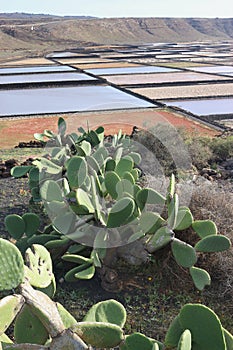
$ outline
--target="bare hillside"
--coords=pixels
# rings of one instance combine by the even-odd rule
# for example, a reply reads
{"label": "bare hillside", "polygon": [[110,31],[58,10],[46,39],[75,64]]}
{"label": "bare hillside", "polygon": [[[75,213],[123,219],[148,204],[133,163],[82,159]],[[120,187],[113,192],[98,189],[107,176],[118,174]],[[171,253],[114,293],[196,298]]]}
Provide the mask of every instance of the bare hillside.
{"label": "bare hillside", "polygon": [[221,19],[217,18],[213,19],[203,18],[110,18],[103,19],[90,18],[47,16],[34,15],[10,16],[6,14],[0,14],[0,48],[5,54],[18,50],[37,54],[55,49],[73,48],[85,45],[89,43],[100,44],[135,44],[164,42],[210,41],[226,40],[229,41],[233,40],[233,18]]}

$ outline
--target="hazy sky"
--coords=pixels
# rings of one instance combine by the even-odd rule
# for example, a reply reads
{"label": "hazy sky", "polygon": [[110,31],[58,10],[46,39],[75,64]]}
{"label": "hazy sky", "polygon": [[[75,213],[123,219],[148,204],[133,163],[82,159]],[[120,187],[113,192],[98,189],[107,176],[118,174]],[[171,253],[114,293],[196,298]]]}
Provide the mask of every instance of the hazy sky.
{"label": "hazy sky", "polygon": [[18,12],[39,13],[65,15],[88,15],[100,17],[233,17],[233,0],[227,0],[216,1],[212,0],[10,0],[6,1],[2,0],[0,8],[0,12]]}

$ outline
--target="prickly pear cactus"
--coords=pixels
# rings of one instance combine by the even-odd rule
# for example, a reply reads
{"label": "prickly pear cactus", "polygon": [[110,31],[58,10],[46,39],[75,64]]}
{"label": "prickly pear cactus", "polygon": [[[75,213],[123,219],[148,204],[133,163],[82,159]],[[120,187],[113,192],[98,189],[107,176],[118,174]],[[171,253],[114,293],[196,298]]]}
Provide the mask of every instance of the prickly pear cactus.
{"label": "prickly pear cactus", "polygon": [[151,340],[144,335],[140,333],[134,333],[134,334],[127,336],[126,337],[125,342],[120,346],[120,350],[139,350],[143,349],[144,350],[152,350],[153,343],[152,340]]}
{"label": "prickly pear cactus", "polygon": [[122,329],[118,326],[114,324],[102,322],[79,322],[74,326],[70,328],[86,343],[98,348],[112,348],[118,346],[124,339],[124,334]]}
{"label": "prickly pear cactus", "polygon": [[32,247],[27,249],[25,255],[25,264],[26,262],[25,270],[25,274],[31,285],[35,287],[41,288],[45,288],[49,286],[52,281],[53,277],[52,267],[52,263],[50,255],[46,248],[35,243]]}
{"label": "prickly pear cactus", "polygon": [[11,324],[21,309],[24,303],[24,299],[22,296],[18,295],[10,295],[0,300],[0,336],[4,333]]}
{"label": "prickly pear cactus", "polygon": [[91,322],[106,322],[110,323],[115,324],[123,328],[126,321],[126,311],[122,304],[116,301],[116,300],[111,299],[109,300],[103,301],[96,304],[90,309],[84,318],[84,321]]}
{"label": "prickly pear cactus", "polygon": [[39,344],[44,345],[47,340],[49,336],[48,332],[41,322],[32,312],[29,306],[25,304],[23,308],[16,318],[15,322],[14,331],[14,337],[16,342],[20,344],[21,343],[26,343]]}
{"label": "prickly pear cactus", "polygon": [[192,336],[192,350],[226,350],[226,346],[223,327],[222,329],[221,323],[218,317],[212,310],[205,306],[200,304],[186,304],[181,310],[179,314],[172,323],[168,331],[166,336],[165,341],[166,346],[171,347],[177,346],[184,331],[189,330]]}
{"label": "prickly pear cactus", "polygon": [[1,265],[0,274],[0,291],[6,290],[10,290],[15,288],[23,281],[24,277],[24,262],[22,256],[20,252],[15,245],[4,239],[0,238],[0,267]]}

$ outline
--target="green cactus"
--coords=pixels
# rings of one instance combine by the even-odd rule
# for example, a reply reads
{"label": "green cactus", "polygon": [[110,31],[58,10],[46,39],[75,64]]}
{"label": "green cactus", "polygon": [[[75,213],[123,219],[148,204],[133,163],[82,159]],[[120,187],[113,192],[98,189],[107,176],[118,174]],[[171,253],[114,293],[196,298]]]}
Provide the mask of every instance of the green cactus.
{"label": "green cactus", "polygon": [[0,239],[0,264],[1,268],[0,273],[0,291],[6,290],[10,290],[17,287],[24,279],[24,262],[22,257],[19,251],[16,246],[9,242],[1,238]]}
{"label": "green cactus", "polygon": [[177,350],[191,350],[192,348],[192,337],[191,333],[187,328],[182,334],[179,341],[178,345]]}
{"label": "green cactus", "polygon": [[230,248],[231,244],[230,240],[226,237],[222,235],[208,235],[200,240],[195,246],[195,248],[197,251],[206,252],[220,252],[226,250]]}
{"label": "green cactus", "polygon": [[123,179],[126,179],[127,180],[134,185],[135,183],[135,179],[133,175],[132,176],[131,172],[127,171],[123,174]]}
{"label": "green cactus", "polygon": [[115,171],[121,178],[124,176],[125,172],[131,172],[133,168],[134,164],[133,159],[129,157],[124,157],[120,159],[116,166]]}
{"label": "green cactus", "polygon": [[34,244],[45,245],[49,242],[54,241],[56,241],[59,237],[59,235],[51,234],[37,234],[39,235],[34,235],[28,239],[27,240],[27,248]]}
{"label": "green cactus", "polygon": [[180,322],[180,318],[178,314],[173,320],[170,325],[167,331],[165,338],[165,343],[166,347],[173,348],[177,346],[179,342],[181,336],[185,329],[184,330]]}
{"label": "green cactus", "polygon": [[13,321],[21,309],[24,303],[24,299],[22,296],[18,295],[9,295],[0,300],[0,336],[6,331]]}
{"label": "green cactus", "polygon": [[67,125],[66,126],[66,121],[63,119],[65,118],[59,117],[58,122],[58,134],[62,136],[64,136],[66,131]]}
{"label": "green cactus", "polygon": [[73,254],[66,254],[62,256],[62,259],[65,261],[71,262],[79,264],[90,263],[92,263],[92,259],[84,257],[84,256]]}
{"label": "green cactus", "polygon": [[112,348],[118,346],[122,342],[124,338],[124,334],[122,329],[118,326],[114,324],[102,322],[80,322],[70,328],[86,343],[98,348]]}
{"label": "green cactus", "polygon": [[179,314],[179,319],[182,329],[189,329],[192,335],[192,350],[225,350],[225,340],[223,332],[220,321],[216,314],[212,310],[207,307],[203,305],[197,304],[186,304],[181,310]]}
{"label": "green cactus", "polygon": [[[0,345],[3,345],[3,349],[2,347],[3,350],[6,348],[7,344],[13,344],[13,342],[4,332],[1,336],[0,334]],[[1,346],[0,348],[1,350]]]}
{"label": "green cactus", "polygon": [[25,269],[25,273],[27,278],[34,287],[45,288],[49,286],[53,278],[52,263],[50,255],[46,248],[40,245],[35,244],[30,248],[28,248],[25,253],[25,260],[26,264]]}
{"label": "green cactus", "polygon": [[202,290],[203,290],[206,285],[210,285],[211,281],[210,274],[209,276],[208,272],[203,269],[192,266],[190,269],[190,273],[194,283],[197,289]]}
{"label": "green cactus", "polygon": [[76,215],[70,209],[63,213],[63,214],[56,217],[53,221],[53,226],[55,230],[64,235],[66,235],[73,231],[75,222],[76,220]]}
{"label": "green cactus", "polygon": [[22,217],[18,215],[14,214],[11,214],[5,217],[5,225],[7,230],[13,238],[18,239],[20,239],[23,235],[25,231],[25,223]]}
{"label": "green cactus", "polygon": [[93,213],[95,212],[95,208],[94,208],[90,198],[87,192],[80,188],[79,187],[76,191],[76,195],[77,203],[83,210],[86,214]]}
{"label": "green cactus", "polygon": [[149,212],[142,212],[141,216],[139,218],[138,229],[145,233],[148,233],[153,234],[160,228],[164,225],[165,221],[158,213],[147,211]]}
{"label": "green cactus", "polygon": [[110,158],[111,159],[108,159],[105,166],[105,170],[106,172],[110,171],[114,171],[116,166],[116,163],[114,159]]}
{"label": "green cactus", "polygon": [[116,188],[117,183],[120,181],[120,177],[119,176],[116,172],[112,171],[110,171],[106,173],[104,181],[106,189],[110,195],[113,199],[117,199],[118,195]]}
{"label": "green cactus", "polygon": [[165,197],[156,191],[150,188],[144,188],[137,192],[136,199],[138,205],[141,210],[143,210],[146,204],[153,204],[164,205],[165,203]]}
{"label": "green cactus", "polygon": [[183,267],[189,268],[195,264],[197,260],[197,258],[195,250],[192,246],[186,243],[175,238],[174,238],[171,245],[173,255],[177,263]]}
{"label": "green cactus", "polygon": [[135,208],[135,203],[132,198],[128,198],[127,197],[121,199],[114,204],[111,209],[108,216],[107,227],[110,228],[118,227],[125,224],[126,221],[133,215]]}
{"label": "green cactus", "polygon": [[47,340],[49,336],[48,332],[41,322],[32,312],[29,305],[24,304],[23,308],[16,318],[15,322],[14,331],[14,337],[16,342],[19,343],[26,343],[39,344],[44,345]]}
{"label": "green cactus", "polygon": [[62,173],[62,168],[61,166],[46,158],[41,158],[40,160],[36,160],[31,163],[38,168],[40,172],[40,177],[44,179],[44,177],[46,174],[53,175],[61,175]]}
{"label": "green cactus", "polygon": [[175,177],[173,173],[170,178],[169,185],[167,191],[167,200],[169,204],[171,200],[174,196],[175,192]]}
{"label": "green cactus", "polygon": [[71,188],[76,188],[81,187],[84,183],[87,177],[88,172],[87,169],[87,164],[85,160],[81,157],[77,156],[73,156],[68,162],[67,167],[67,177]]}
{"label": "green cactus", "polygon": [[226,344],[226,350],[230,350],[233,349],[233,335],[225,329],[223,328],[222,327],[223,331]]}
{"label": "green cactus", "polygon": [[92,278],[95,272],[95,268],[92,263],[91,263],[87,262],[89,263],[84,263],[78,266],[77,266],[70,270],[65,274],[65,280],[68,282],[72,282],[77,281],[78,278],[83,279],[88,279]]}
{"label": "green cactus", "polygon": [[122,328],[123,328],[126,321],[126,311],[122,304],[113,299],[108,300],[104,301],[98,303],[93,306],[92,307],[85,316],[83,321],[88,322],[103,322],[108,323],[115,324]]}
{"label": "green cactus", "polygon": [[66,329],[70,328],[75,325],[77,324],[77,322],[76,320],[59,302],[56,302],[56,306],[59,313],[62,321]]}
{"label": "green cactus", "polygon": [[27,237],[30,237],[37,232],[40,226],[40,220],[39,216],[33,213],[25,213],[22,217],[23,220],[25,224],[25,233]]}
{"label": "green cactus", "polygon": [[39,178],[40,174],[39,173],[39,169],[35,167],[32,167],[30,170],[28,176],[29,174],[29,180],[34,182],[37,183],[39,182]]}
{"label": "green cactus", "polygon": [[19,178],[26,175],[32,168],[32,166],[16,166],[11,169],[11,175],[16,178]]}
{"label": "green cactus", "polygon": [[217,228],[215,223],[211,220],[195,220],[192,225],[192,227],[196,233],[197,233],[200,238],[203,238],[210,235],[216,235],[217,233]]}
{"label": "green cactus", "polygon": [[42,288],[38,288],[38,286],[36,289],[43,292],[44,293],[51,298],[53,298],[56,292],[56,283],[55,276],[53,276],[51,283],[46,287]]}
{"label": "green cactus", "polygon": [[168,204],[168,216],[167,223],[170,228],[173,229],[176,227],[177,219],[178,215],[179,203],[179,198],[177,194],[175,193]]}
{"label": "green cactus", "polygon": [[216,314],[212,310],[205,306],[200,304],[186,304],[181,310],[178,316],[174,320],[169,328],[165,338],[165,342],[166,346],[173,347],[177,346],[179,342],[181,336],[184,331],[188,329],[191,333],[192,337],[192,350],[226,350],[225,345],[224,331],[223,330],[220,322]]}
{"label": "green cactus", "polygon": [[160,228],[159,228],[151,238],[147,244],[147,246],[146,246],[149,252],[154,252],[160,249],[168,244],[172,241],[174,233],[173,235],[173,233],[168,227],[164,226]]}
{"label": "green cactus", "polygon": [[130,181],[127,179],[122,178],[116,185],[117,199],[118,200],[125,197],[129,197],[133,198],[134,190],[134,184]]}
{"label": "green cactus", "polygon": [[86,160],[89,167],[97,173],[100,173],[101,171],[100,167],[98,163],[94,157],[90,156],[86,156]]}
{"label": "green cactus", "polygon": [[176,224],[173,230],[180,231],[184,230],[188,228],[192,225],[193,221],[193,216],[189,208],[187,207],[180,207],[178,210],[176,222]]}
{"label": "green cactus", "polygon": [[[82,270],[75,273],[75,278],[78,279],[82,279],[86,280],[90,279],[94,276],[95,272],[95,267],[92,263],[91,265],[87,267],[82,269]],[[83,266],[82,264],[81,266]]]}
{"label": "green cactus", "polygon": [[126,336],[124,343],[121,345],[120,346],[120,350],[152,350],[153,345],[154,345],[152,340],[149,339],[149,338],[142,334],[137,332],[138,333],[131,334],[133,335]]}
{"label": "green cactus", "polygon": [[57,182],[53,180],[46,180],[41,186],[40,188],[40,192],[41,198],[47,202],[57,201],[59,202],[63,202],[63,194],[61,189]]}

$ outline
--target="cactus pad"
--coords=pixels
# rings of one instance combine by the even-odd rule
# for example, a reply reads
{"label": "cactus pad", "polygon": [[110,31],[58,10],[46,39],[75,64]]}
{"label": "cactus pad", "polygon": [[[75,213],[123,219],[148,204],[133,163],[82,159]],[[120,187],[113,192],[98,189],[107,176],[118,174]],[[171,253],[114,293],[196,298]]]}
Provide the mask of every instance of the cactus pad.
{"label": "cactus pad", "polygon": [[181,310],[179,316],[180,323],[183,329],[189,329],[192,335],[192,350],[226,350],[224,336],[220,321],[217,316],[212,310],[205,306],[200,304],[186,304]]}
{"label": "cactus pad", "polygon": [[25,269],[25,273],[30,282],[34,287],[43,288],[48,287],[53,279],[52,264],[51,258],[49,253],[46,248],[40,245],[34,244],[32,247],[27,249],[25,253],[25,258],[26,264]]}
{"label": "cactus pad", "polygon": [[115,300],[111,299],[109,300],[103,301],[96,304],[89,310],[84,319],[84,321],[91,322],[106,322],[110,323],[115,324],[123,328],[124,325],[126,321],[126,311],[123,305]]}
{"label": "cactus pad", "polygon": [[116,188],[117,183],[120,181],[120,177],[114,171],[110,171],[106,173],[105,178],[105,185],[106,189],[113,199],[116,199],[118,195]]}
{"label": "cactus pad", "polygon": [[183,267],[184,267],[188,268],[192,266],[196,263],[197,259],[196,253],[194,248],[190,245],[184,242],[177,239],[174,239],[171,246],[172,248],[172,252],[174,256],[177,263]]}
{"label": "cactus pad", "polygon": [[17,343],[26,343],[39,344],[43,345],[46,341],[47,340],[49,335],[46,329],[38,318],[32,313],[30,308],[29,306],[25,304],[22,310],[18,315],[15,322],[14,332],[14,336]]}
{"label": "cactus pad", "polygon": [[6,331],[15,318],[24,303],[24,299],[22,296],[16,295],[10,295],[0,300],[0,336]]}
{"label": "cactus pad", "polygon": [[7,230],[11,236],[17,240],[21,238],[23,235],[25,231],[25,223],[21,216],[14,214],[10,214],[5,217],[5,225]]}
{"label": "cactus pad", "polygon": [[192,348],[192,338],[191,333],[187,328],[182,334],[178,344],[178,346],[177,350],[191,350]]}
{"label": "cactus pad", "polygon": [[8,241],[4,239],[0,238],[0,264],[1,268],[0,273],[0,290],[10,290],[17,287],[24,279],[24,262],[20,252],[17,247]]}
{"label": "cactus pad", "polygon": [[167,227],[162,227],[158,229],[152,237],[147,245],[147,248],[149,252],[153,252],[165,246],[171,242],[173,236],[173,232]]}
{"label": "cactus pad", "polygon": [[199,236],[201,238],[203,238],[210,235],[216,235],[217,233],[217,229],[216,225],[213,221],[209,220],[195,220],[192,225],[192,226],[194,230]]}
{"label": "cactus pad", "polygon": [[98,348],[111,348],[115,347],[121,343],[124,338],[123,330],[118,326],[113,324],[101,322],[80,322],[71,328],[84,342]]}
{"label": "cactus pad", "polygon": [[16,166],[11,169],[11,176],[12,176],[16,178],[17,178],[21,177],[25,175],[29,172],[32,167],[33,166]]}
{"label": "cactus pad", "polygon": [[203,269],[199,268],[193,266],[193,267],[190,268],[190,273],[194,283],[197,289],[202,290],[203,290],[206,285],[210,285],[211,281],[211,279],[209,273]]}
{"label": "cactus pad", "polygon": [[220,252],[226,250],[230,248],[231,244],[230,240],[226,237],[222,235],[209,235],[200,240],[195,246],[195,248],[197,251],[206,252]]}
{"label": "cactus pad", "polygon": [[152,340],[151,340],[144,335],[140,333],[134,333],[134,334],[127,336],[124,343],[120,346],[120,350],[152,350],[153,344]]}
{"label": "cactus pad", "polygon": [[39,216],[33,213],[25,213],[22,217],[23,221],[24,219],[25,227],[25,235],[26,233],[27,237],[31,237],[34,233],[36,233],[39,228],[40,224],[40,220]]}
{"label": "cactus pad", "polygon": [[185,207],[180,207],[178,210],[177,218],[176,221],[176,225],[174,229],[179,231],[180,230],[184,230],[188,228],[192,225],[193,221],[193,217],[191,212],[189,208]]}
{"label": "cactus pad", "polygon": [[150,188],[144,188],[139,191],[138,192],[136,196],[137,202],[141,210],[142,209],[144,208],[146,204],[155,204],[164,205],[165,201],[165,198],[161,194],[154,190]]}
{"label": "cactus pad", "polygon": [[170,348],[171,347],[176,347],[182,334],[184,330],[181,325],[180,322],[179,315],[177,315],[173,320],[170,325],[166,334],[165,339],[165,345]]}
{"label": "cactus pad", "polygon": [[139,224],[139,230],[142,230],[142,232],[147,233],[155,233],[162,225],[165,221],[159,214],[152,212],[143,212],[140,217]]}
{"label": "cactus pad", "polygon": [[77,322],[76,319],[63,307],[64,306],[57,302],[56,301],[56,305],[62,321],[66,329],[67,329],[73,326],[78,323]]}
{"label": "cactus pad", "polygon": [[112,228],[116,227],[120,227],[122,225],[132,216],[135,209],[135,205],[134,201],[130,198],[125,197],[121,199],[114,204],[109,213],[107,224],[107,227]]}
{"label": "cactus pad", "polygon": [[55,201],[62,202],[63,200],[63,196],[62,191],[60,187],[55,180],[47,180],[41,185],[40,192],[41,198],[47,202]]}
{"label": "cactus pad", "polygon": [[71,188],[77,188],[81,186],[85,181],[87,176],[87,164],[85,160],[81,157],[77,156],[73,156],[69,161],[67,167],[67,177]]}

